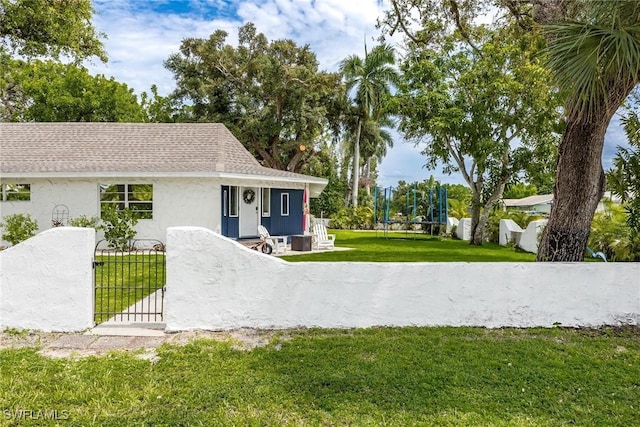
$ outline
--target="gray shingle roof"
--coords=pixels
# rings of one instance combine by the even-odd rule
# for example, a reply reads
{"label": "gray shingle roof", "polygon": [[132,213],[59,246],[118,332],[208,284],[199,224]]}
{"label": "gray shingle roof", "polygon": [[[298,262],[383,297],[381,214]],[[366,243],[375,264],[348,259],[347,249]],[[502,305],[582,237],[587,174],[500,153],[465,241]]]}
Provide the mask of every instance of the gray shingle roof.
{"label": "gray shingle roof", "polygon": [[529,196],[524,198],[518,199],[503,199],[504,205],[508,207],[521,207],[534,206],[534,205],[550,203],[552,202],[554,197],[553,194],[546,194],[544,195],[539,195]]}
{"label": "gray shingle roof", "polygon": [[227,173],[298,179],[317,181],[323,179],[263,167],[243,146],[223,124],[213,123],[149,124],[143,123],[0,123],[0,173],[17,173],[21,174],[38,173],[121,173],[125,174],[148,173]]}

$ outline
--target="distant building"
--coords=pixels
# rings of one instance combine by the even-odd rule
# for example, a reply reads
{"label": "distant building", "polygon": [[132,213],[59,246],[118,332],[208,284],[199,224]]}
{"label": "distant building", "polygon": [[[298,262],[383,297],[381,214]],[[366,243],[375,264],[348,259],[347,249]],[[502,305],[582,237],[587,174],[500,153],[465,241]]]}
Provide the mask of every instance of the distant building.
{"label": "distant building", "polygon": [[[518,199],[503,199],[502,201],[504,209],[513,209],[521,211],[525,211],[534,214],[538,214],[549,215],[553,201],[553,194],[547,194],[545,195],[536,195]],[[601,212],[605,211],[605,202],[609,201],[615,204],[620,204],[621,202],[620,198],[608,191],[604,193],[602,200],[598,205],[596,211]]]}
{"label": "distant building", "polygon": [[553,194],[548,194],[544,195],[536,195],[518,199],[503,199],[502,202],[505,210],[512,209],[534,213],[548,214],[550,212],[553,201]]}

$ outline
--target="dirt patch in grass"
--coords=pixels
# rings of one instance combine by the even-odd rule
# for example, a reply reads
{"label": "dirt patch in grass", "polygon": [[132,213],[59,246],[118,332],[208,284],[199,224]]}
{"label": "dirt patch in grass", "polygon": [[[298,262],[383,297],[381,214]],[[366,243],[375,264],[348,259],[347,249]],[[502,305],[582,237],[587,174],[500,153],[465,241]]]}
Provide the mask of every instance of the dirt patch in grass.
{"label": "dirt patch in grass", "polygon": [[241,328],[236,330],[226,331],[214,331],[198,330],[168,334],[166,342],[170,344],[185,345],[190,343],[198,339],[210,339],[218,341],[227,342],[232,341],[234,349],[241,350],[250,350],[268,345],[276,339],[281,340],[288,339],[288,334],[283,331],[267,330],[262,330],[247,328]]}
{"label": "dirt patch in grass", "polygon": [[46,346],[60,337],[63,333],[49,333],[34,331],[26,331],[6,330],[0,332],[0,349],[9,348],[34,348]]}

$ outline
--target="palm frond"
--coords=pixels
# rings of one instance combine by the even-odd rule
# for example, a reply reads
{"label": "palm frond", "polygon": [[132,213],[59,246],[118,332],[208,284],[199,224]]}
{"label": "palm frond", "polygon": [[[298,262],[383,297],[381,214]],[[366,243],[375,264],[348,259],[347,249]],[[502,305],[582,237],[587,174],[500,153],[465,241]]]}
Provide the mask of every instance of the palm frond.
{"label": "palm frond", "polygon": [[549,66],[554,72],[558,86],[568,95],[567,110],[569,114],[590,116],[603,106],[607,109],[608,93],[615,81],[639,81],[640,75],[640,1],[596,1],[586,3],[584,9],[587,14],[581,21],[566,22],[545,26],[550,42],[546,50]]}

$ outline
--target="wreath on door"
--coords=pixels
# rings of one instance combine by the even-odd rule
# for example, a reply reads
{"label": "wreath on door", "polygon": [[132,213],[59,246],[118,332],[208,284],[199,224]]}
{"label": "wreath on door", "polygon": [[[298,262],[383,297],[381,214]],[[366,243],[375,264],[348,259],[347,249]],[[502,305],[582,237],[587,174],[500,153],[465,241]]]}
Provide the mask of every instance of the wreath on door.
{"label": "wreath on door", "polygon": [[247,204],[251,204],[255,199],[255,192],[251,189],[246,189],[243,193],[243,201]]}

